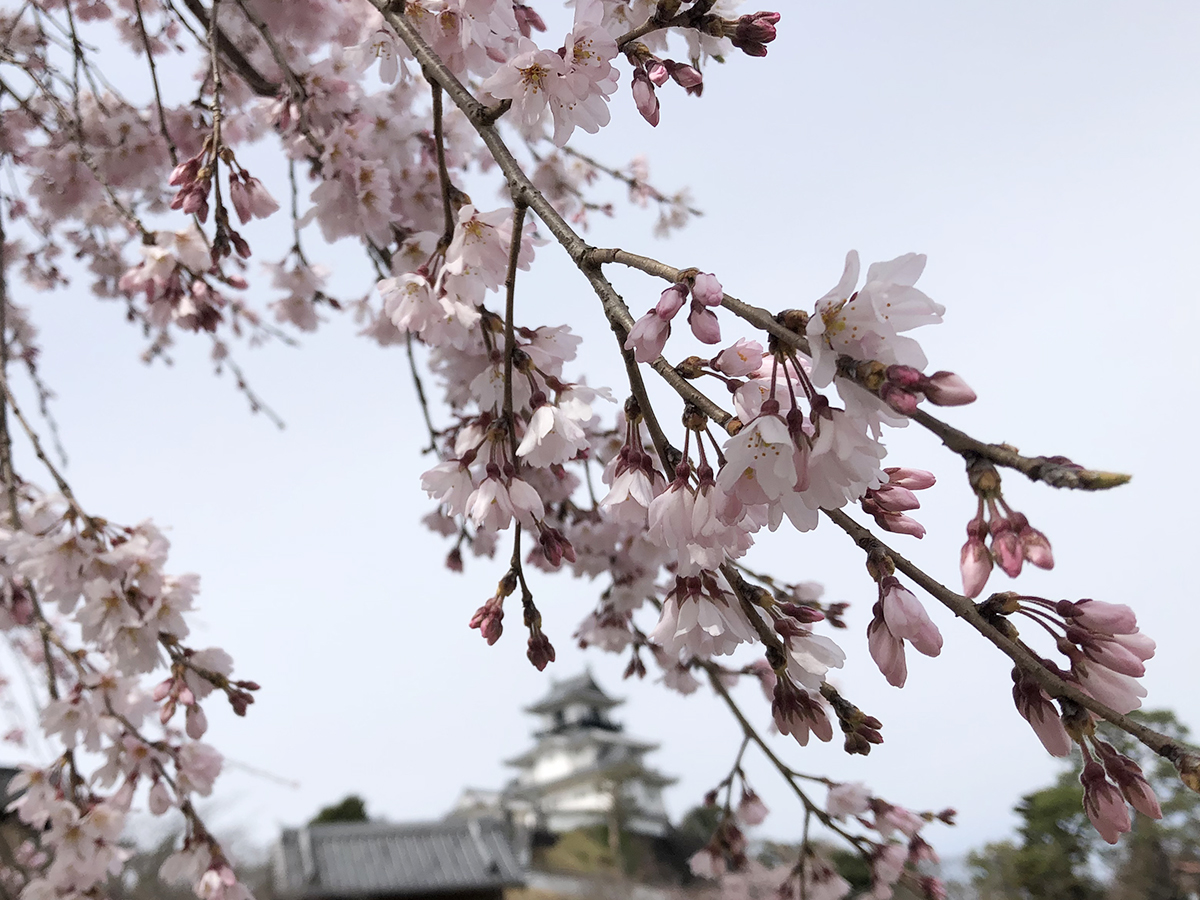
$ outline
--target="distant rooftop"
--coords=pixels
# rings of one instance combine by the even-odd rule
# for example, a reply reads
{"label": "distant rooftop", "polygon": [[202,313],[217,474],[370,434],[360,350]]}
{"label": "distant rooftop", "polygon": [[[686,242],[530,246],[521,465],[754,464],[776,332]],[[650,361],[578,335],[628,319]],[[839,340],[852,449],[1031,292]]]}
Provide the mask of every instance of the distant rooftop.
{"label": "distant rooftop", "polygon": [[438,892],[468,891],[519,885],[524,881],[510,845],[497,823],[481,821],[397,825],[366,822],[326,824],[284,830],[273,860],[275,893],[282,898],[336,898],[401,897]]}
{"label": "distant rooftop", "polygon": [[526,712],[548,714],[569,704],[576,703],[603,709],[608,709],[623,703],[624,701],[610,697],[599,687],[589,671],[580,675],[561,681],[553,681],[549,693],[539,701],[526,708]]}

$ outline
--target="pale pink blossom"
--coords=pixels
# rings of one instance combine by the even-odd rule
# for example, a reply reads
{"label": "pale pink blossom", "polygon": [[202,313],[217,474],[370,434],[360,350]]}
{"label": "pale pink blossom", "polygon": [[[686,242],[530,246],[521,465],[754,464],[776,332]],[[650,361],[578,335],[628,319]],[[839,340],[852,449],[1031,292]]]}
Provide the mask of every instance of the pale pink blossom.
{"label": "pale pink blossom", "polygon": [[733,595],[721,588],[712,573],[676,578],[675,585],[665,600],[659,621],[648,637],[673,658],[731,654],[739,644],[753,642],[758,639]]}
{"label": "pale pink blossom", "polygon": [[833,377],[838,354],[844,354],[862,360],[873,360],[888,364],[902,364],[921,370],[928,361],[917,342],[899,334],[922,325],[940,322],[945,309],[913,286],[924,269],[925,256],[909,253],[890,261],[871,264],[862,289],[855,290],[859,272],[859,259],[856,250],[847,254],[844,272],[837,286],[817,302],[815,314],[810,318],[807,333],[813,356],[813,382],[819,387],[829,384]]}
{"label": "pale pink blossom", "polygon": [[479,528],[494,532],[506,529],[514,517],[529,529],[535,528],[535,521],[544,517],[544,507],[538,494],[525,480],[515,477],[502,481],[497,470],[494,474],[489,471],[488,477],[482,480],[467,500],[465,512]]}
{"label": "pale pink blossom", "polygon": [[587,435],[580,423],[591,418],[591,406],[577,399],[565,399],[559,404],[544,403],[535,409],[516,452],[529,465],[541,467],[567,462],[588,446]]}
{"label": "pale pink blossom", "polygon": [[756,341],[740,338],[732,346],[728,347],[710,361],[713,368],[732,377],[741,377],[749,375],[758,370],[761,365],[763,356],[763,346]]}
{"label": "pale pink blossom", "polygon": [[239,177],[230,178],[230,197],[242,225],[249,222],[251,218],[265,218],[278,211],[279,205],[271,196],[261,181],[243,171]]}
{"label": "pale pink blossom", "polygon": [[827,794],[825,809],[829,816],[838,819],[862,815],[870,809],[871,794],[866,785],[860,782],[836,784],[830,787]]}
{"label": "pale pink blossom", "polygon": [[766,805],[753,790],[745,788],[737,808],[737,817],[748,826],[760,825],[765,819],[769,811]]}

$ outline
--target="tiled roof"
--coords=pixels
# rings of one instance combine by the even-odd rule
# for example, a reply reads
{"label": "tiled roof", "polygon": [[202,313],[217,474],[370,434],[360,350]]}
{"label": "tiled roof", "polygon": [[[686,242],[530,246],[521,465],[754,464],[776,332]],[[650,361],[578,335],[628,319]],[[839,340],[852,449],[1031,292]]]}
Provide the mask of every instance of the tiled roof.
{"label": "tiled roof", "polygon": [[603,708],[608,708],[625,702],[608,696],[596,683],[588,671],[580,675],[561,681],[553,681],[549,693],[538,702],[526,708],[527,712],[541,713],[548,712],[572,702],[579,702]]}
{"label": "tiled roof", "polygon": [[503,887],[522,883],[521,872],[511,848],[498,823],[474,820],[465,822],[443,822],[413,825],[396,825],[376,823],[345,823],[317,825],[284,830],[273,861],[275,887],[279,896],[289,898],[393,896],[403,897],[419,893]]}

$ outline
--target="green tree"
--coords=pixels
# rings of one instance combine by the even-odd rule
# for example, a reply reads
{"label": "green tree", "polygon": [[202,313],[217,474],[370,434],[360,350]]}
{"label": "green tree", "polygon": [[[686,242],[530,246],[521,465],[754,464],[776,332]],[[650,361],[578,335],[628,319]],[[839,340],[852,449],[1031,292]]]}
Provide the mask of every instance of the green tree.
{"label": "green tree", "polygon": [[[1105,858],[1114,875],[1107,900],[1185,900],[1194,896],[1200,889],[1200,798],[1181,783],[1172,764],[1153,753],[1121,731],[1108,738],[1121,752],[1138,762],[1157,795],[1163,811],[1163,819],[1156,821],[1138,815],[1131,833],[1115,848],[1105,853]],[[1149,726],[1179,740],[1188,741],[1190,730],[1169,711],[1159,710],[1135,715]]]}
{"label": "green tree", "polygon": [[1055,785],[1026,795],[1014,809],[1022,819],[1018,830],[1020,845],[1007,841],[989,845],[967,859],[973,873],[972,882],[982,900],[1096,900],[1103,895],[1089,872],[1088,864],[1097,839],[1082,809],[1082,788],[1074,774],[1063,772]]}
{"label": "green tree", "polygon": [[356,795],[349,795],[337,804],[322,808],[309,824],[321,824],[343,822],[363,822],[368,821],[364,800]]}
{"label": "green tree", "polygon": [[[1183,786],[1173,766],[1124,734],[1102,723],[1097,729],[1100,736],[1139,764],[1162,805],[1163,819],[1156,821],[1134,813],[1133,830],[1114,848],[1108,848],[1091,827],[1082,806],[1083,792],[1077,776],[1082,764],[1077,754],[1053,785],[1023,797],[1015,809],[1021,819],[1017,841],[995,842],[968,856],[972,886],[981,900],[1187,900],[1200,888],[1195,873],[1200,872],[1200,797]],[[1189,730],[1168,710],[1133,713],[1133,717],[1168,735],[1186,741]],[[1095,876],[1098,867],[1108,871],[1112,877],[1100,881]]]}

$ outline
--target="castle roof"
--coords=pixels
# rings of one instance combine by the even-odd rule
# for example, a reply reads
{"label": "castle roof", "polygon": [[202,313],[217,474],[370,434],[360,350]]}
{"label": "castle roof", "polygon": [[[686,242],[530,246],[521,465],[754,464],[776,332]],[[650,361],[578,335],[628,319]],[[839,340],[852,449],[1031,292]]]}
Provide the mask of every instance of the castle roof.
{"label": "castle roof", "polygon": [[580,704],[601,709],[609,709],[625,702],[609,696],[596,684],[589,671],[577,676],[561,681],[553,681],[549,693],[539,701],[525,708],[526,713],[550,714],[571,704]]}
{"label": "castle roof", "polygon": [[584,767],[550,781],[533,784],[510,783],[504,790],[505,797],[512,799],[533,799],[556,792],[575,785],[592,785],[604,781],[633,781],[659,788],[674,784],[679,780],[663,774],[655,770],[644,768],[639,760],[627,758]]}
{"label": "castle roof", "polygon": [[592,730],[545,734],[540,734],[537,744],[519,755],[504,761],[505,765],[521,768],[526,768],[533,765],[539,756],[565,748],[576,747],[592,743],[618,745],[624,748],[637,757],[649,751],[657,749],[659,745],[635,740],[619,732],[600,730]]}

